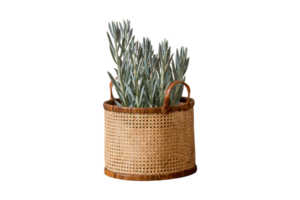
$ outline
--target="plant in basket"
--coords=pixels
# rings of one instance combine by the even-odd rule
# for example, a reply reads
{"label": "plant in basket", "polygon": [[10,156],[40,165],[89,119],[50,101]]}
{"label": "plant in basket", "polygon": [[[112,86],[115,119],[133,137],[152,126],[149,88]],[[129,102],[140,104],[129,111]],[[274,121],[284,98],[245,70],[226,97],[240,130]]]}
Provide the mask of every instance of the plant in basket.
{"label": "plant in basket", "polygon": [[[110,53],[116,65],[116,79],[109,71],[108,74],[111,80],[110,88],[111,96],[111,100],[104,102],[105,114],[105,174],[112,177],[129,180],[160,180],[181,177],[196,173],[194,135],[194,124],[193,111],[194,101],[190,96],[190,88],[185,82],[185,76],[189,63],[189,59],[187,56],[187,48],[182,47],[176,50],[176,55],[171,54],[171,48],[166,40],[162,41],[159,45],[157,54],[155,52],[151,42],[148,38],[143,38],[142,42],[136,41],[129,20],[122,22],[115,22],[109,23],[109,32],[107,32]],[[188,91],[188,97],[182,97],[183,89],[184,85]],[[113,85],[119,98],[115,99],[112,93],[112,87]]]}
{"label": "plant in basket", "polygon": [[[165,37],[158,41],[156,48],[149,36],[142,36],[140,41],[136,36],[135,29],[132,25],[132,20],[128,18],[121,18],[121,22],[117,20],[106,21],[107,30],[104,31],[107,42],[107,46],[108,52],[115,67],[112,68],[114,73],[107,69],[105,72],[109,80],[113,83],[115,96],[119,98],[119,101],[115,100],[116,105],[126,107],[135,107],[139,108],[146,107],[163,107],[165,94],[170,84],[176,81],[181,81],[186,82],[187,78],[187,73],[190,67],[192,57],[189,54],[189,47],[181,44],[178,49],[173,52],[173,45],[170,45],[170,40]],[[178,105],[182,96],[185,91],[185,86],[182,84],[175,85],[170,94],[170,106]]]}

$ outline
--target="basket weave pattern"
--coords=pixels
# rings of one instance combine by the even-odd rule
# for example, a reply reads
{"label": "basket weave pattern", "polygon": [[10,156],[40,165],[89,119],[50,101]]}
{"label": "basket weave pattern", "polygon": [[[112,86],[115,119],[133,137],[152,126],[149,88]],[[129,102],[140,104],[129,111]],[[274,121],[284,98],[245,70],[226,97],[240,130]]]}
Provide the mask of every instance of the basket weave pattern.
{"label": "basket weave pattern", "polygon": [[124,113],[105,110],[105,167],[109,170],[124,174],[140,174],[147,175],[166,174],[174,173],[193,168],[195,164],[194,124],[193,107],[186,111],[172,112],[167,114],[155,113],[149,113],[145,114],[139,113]]}

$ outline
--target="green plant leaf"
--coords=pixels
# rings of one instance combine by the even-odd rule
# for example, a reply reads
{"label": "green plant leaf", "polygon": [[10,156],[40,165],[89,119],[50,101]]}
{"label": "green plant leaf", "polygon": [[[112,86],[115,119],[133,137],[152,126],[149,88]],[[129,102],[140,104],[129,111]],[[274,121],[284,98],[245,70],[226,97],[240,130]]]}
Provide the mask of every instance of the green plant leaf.
{"label": "green plant leaf", "polygon": [[143,87],[140,94],[140,99],[139,101],[141,104],[142,100],[144,94],[144,90],[145,86],[143,86]]}
{"label": "green plant leaf", "polygon": [[166,71],[165,77],[164,80],[165,85],[166,84],[168,79],[170,78],[169,75],[170,75],[170,71]]}
{"label": "green plant leaf", "polygon": [[109,80],[113,83],[113,87],[115,88],[116,97],[117,95],[120,99],[120,100],[125,107],[126,105],[126,103],[121,91],[120,88],[112,75],[111,71],[109,70],[105,70],[105,74],[109,77]]}
{"label": "green plant leaf", "polygon": [[149,107],[153,107],[148,96],[150,95],[145,91],[147,90],[144,90],[144,96],[146,103],[148,106]]}
{"label": "green plant leaf", "polygon": [[123,107],[122,106],[118,101],[114,100],[114,101],[119,107]]}
{"label": "green plant leaf", "polygon": [[114,63],[115,61],[114,65],[116,62],[115,47],[111,39],[111,37],[108,31],[104,31],[105,35],[106,40],[107,38],[108,50],[110,55],[113,61]]}
{"label": "green plant leaf", "polygon": [[125,84],[125,85],[129,93],[134,100],[135,96],[133,93],[133,91],[132,91],[130,86],[126,83]]}
{"label": "green plant leaf", "polygon": [[114,32],[115,33],[111,20],[110,22],[107,22],[108,27],[107,28],[109,32],[109,33],[113,39],[114,38],[115,38]]}
{"label": "green plant leaf", "polygon": [[[125,37],[125,28],[121,25],[123,24],[119,23],[119,28],[121,32],[121,39],[120,37],[121,41],[124,41]],[[124,47],[123,44],[122,46]]]}
{"label": "green plant leaf", "polygon": [[112,68],[115,75],[116,76],[118,76],[118,72],[117,68],[113,67]]}
{"label": "green plant leaf", "polygon": [[[156,93],[156,86],[155,85],[153,86],[152,99],[154,99],[155,98],[155,93]],[[155,83],[156,84],[156,83]]]}
{"label": "green plant leaf", "polygon": [[144,76],[142,76],[138,79],[139,85],[140,83],[140,88],[139,89],[141,89],[141,87],[145,84],[143,83],[144,81]]}
{"label": "green plant leaf", "polygon": [[112,82],[115,87],[116,90],[121,92],[121,91],[118,84],[111,74],[110,73],[109,71],[108,74]]}

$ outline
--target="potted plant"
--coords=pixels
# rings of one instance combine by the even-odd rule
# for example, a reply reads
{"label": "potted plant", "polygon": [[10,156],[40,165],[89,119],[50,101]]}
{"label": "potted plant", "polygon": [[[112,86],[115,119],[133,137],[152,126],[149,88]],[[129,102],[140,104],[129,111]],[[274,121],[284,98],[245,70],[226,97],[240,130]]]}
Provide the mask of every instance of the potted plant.
{"label": "potted plant", "polygon": [[[130,25],[130,21],[123,21],[123,25],[115,22],[109,23],[109,33],[107,32],[109,43],[109,48],[113,59],[117,67],[115,69],[117,77],[112,76],[110,72],[107,72],[111,80],[110,87],[110,100],[104,102],[105,116],[105,174],[111,177],[128,180],[158,180],[176,178],[186,176],[195,173],[197,169],[195,161],[194,126],[193,107],[195,102],[190,96],[190,88],[185,82],[185,74],[187,70],[189,62],[187,55],[187,49],[182,47],[180,50],[176,50],[175,60],[166,39],[159,44],[158,53],[155,55],[151,42],[148,38],[143,38],[142,42],[135,41],[133,34],[133,30]],[[182,97],[183,87],[187,87],[188,97]],[[113,85],[119,98],[114,98],[112,91]]]}

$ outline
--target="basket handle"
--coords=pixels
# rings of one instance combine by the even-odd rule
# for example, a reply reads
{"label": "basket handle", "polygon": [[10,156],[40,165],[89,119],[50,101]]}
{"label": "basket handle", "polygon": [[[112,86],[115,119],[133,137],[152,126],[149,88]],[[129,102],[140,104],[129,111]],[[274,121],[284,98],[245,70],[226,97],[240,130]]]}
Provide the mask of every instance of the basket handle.
{"label": "basket handle", "polygon": [[[192,87],[188,82],[178,81],[174,81],[174,82],[170,84],[166,92],[165,96],[164,105],[162,107],[162,113],[169,113],[167,112],[170,108],[169,103],[170,105],[170,94],[173,87],[175,85],[178,83],[182,83],[185,87],[185,92],[187,92],[187,97],[186,105],[189,106],[190,104],[190,99],[192,95]],[[108,99],[114,98],[116,96],[113,93],[113,83],[110,81],[109,80],[107,84],[108,94]]]}
{"label": "basket handle", "polygon": [[184,109],[188,110],[190,107],[190,88],[185,82],[179,81],[175,81],[171,83],[168,87],[165,94],[164,103],[162,107],[162,113],[164,114],[168,114],[170,112],[170,108],[169,104],[170,100],[170,94],[173,87],[174,86],[179,83],[182,83],[186,88],[188,92],[188,96],[187,100],[185,104],[186,104],[186,108]]}
{"label": "basket handle", "polygon": [[115,97],[114,93],[113,92],[113,85],[111,81],[108,81],[107,85],[108,93],[108,99],[111,99]]}
{"label": "basket handle", "polygon": [[[113,87],[113,83],[111,80],[110,85],[110,97],[111,101],[113,99],[115,99],[113,95],[112,89]],[[116,79],[119,77],[114,78]]]}

